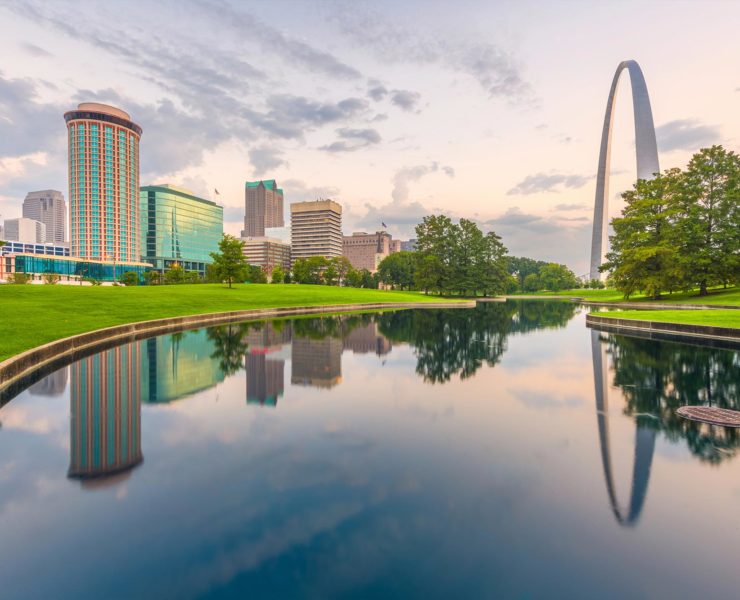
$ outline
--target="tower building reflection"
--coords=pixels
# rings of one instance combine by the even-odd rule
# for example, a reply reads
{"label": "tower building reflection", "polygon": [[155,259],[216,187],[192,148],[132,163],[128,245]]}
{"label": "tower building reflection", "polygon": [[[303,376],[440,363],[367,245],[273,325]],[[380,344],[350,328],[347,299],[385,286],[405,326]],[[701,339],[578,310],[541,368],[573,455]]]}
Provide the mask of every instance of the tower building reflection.
{"label": "tower building reflection", "polygon": [[383,356],[387,354],[391,351],[392,347],[391,341],[379,332],[378,323],[373,321],[365,325],[356,327],[347,333],[343,340],[343,349],[350,350],[354,353],[361,354],[374,353],[379,356]]}
{"label": "tower building reflection", "polygon": [[334,387],[342,382],[341,369],[341,356],[343,349],[343,342],[341,338],[328,336],[321,339],[316,339],[309,337],[294,337],[292,343],[292,361],[291,384],[328,388]]}
{"label": "tower building reflection", "polygon": [[597,420],[603,471],[611,509],[618,523],[624,526],[634,526],[639,519],[646,497],[654,451],[656,430],[644,424],[645,416],[636,418],[636,429],[632,479],[629,505],[626,509],[620,506],[617,497],[612,464],[609,431],[608,391],[609,393],[607,343],[601,340],[598,330],[591,330],[592,359],[594,378]]}
{"label": "tower building reflection", "polygon": [[292,331],[290,323],[277,323],[269,322],[249,331],[244,338],[248,345],[248,349],[245,358],[247,403],[275,406],[278,400],[284,393],[284,373],[285,359],[277,354],[291,341]]}
{"label": "tower building reflection", "polygon": [[71,414],[70,437],[70,456],[69,477],[84,480],[87,484],[100,483],[112,476],[127,473],[142,462],[141,439],[141,401],[142,389],[141,366],[145,358],[146,342],[140,341],[115,348],[81,360],[70,365],[70,410]]}
{"label": "tower building reflection", "polygon": [[64,367],[46,376],[36,383],[29,387],[29,391],[32,395],[39,396],[57,396],[63,394],[67,386],[69,369]]}

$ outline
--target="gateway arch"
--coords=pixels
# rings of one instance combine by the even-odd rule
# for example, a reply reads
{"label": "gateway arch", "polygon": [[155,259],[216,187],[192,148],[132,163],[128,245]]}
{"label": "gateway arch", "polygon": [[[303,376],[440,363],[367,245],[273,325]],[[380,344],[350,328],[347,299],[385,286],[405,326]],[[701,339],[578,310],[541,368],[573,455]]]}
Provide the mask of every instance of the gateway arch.
{"label": "gateway arch", "polygon": [[623,70],[627,69],[630,76],[634,117],[637,172],[637,179],[649,179],[660,171],[654,125],[648,92],[643,74],[637,62],[633,60],[620,62],[616,70],[608,97],[602,133],[600,148],[594,209],[593,228],[589,276],[591,280],[600,278],[599,267],[602,263],[606,251],[608,223],[608,204],[611,137],[613,118],[613,111],[618,83]]}

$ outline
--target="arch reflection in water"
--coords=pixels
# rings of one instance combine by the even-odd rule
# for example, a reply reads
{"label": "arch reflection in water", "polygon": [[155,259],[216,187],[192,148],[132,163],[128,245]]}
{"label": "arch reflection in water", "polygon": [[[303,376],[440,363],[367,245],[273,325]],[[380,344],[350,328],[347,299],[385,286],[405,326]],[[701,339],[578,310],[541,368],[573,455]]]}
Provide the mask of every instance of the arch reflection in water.
{"label": "arch reflection in water", "polygon": [[70,412],[71,416],[70,435],[70,464],[68,474],[69,478],[80,479],[90,484],[103,482],[105,478],[126,473],[141,463],[143,459],[141,448],[141,430],[142,364],[146,357],[145,342],[134,342],[78,361],[70,366]]}
{"label": "arch reflection in water", "polygon": [[592,353],[597,419],[602,463],[607,491],[612,511],[618,522],[623,525],[632,526],[636,524],[641,514],[646,497],[655,444],[655,430],[651,427],[642,425],[639,418],[636,423],[635,447],[631,488],[629,506],[626,510],[619,505],[614,482],[609,435],[609,422],[608,393],[609,389],[607,344],[601,340],[599,332],[592,329],[591,334]]}

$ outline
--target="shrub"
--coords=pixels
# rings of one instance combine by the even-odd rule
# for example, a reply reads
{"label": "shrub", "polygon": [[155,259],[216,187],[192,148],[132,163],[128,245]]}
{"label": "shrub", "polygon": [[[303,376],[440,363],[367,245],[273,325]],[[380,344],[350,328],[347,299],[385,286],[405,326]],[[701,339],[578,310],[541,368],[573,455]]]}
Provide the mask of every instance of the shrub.
{"label": "shrub", "polygon": [[8,282],[14,284],[18,284],[20,285],[29,283],[31,279],[31,275],[24,273],[17,272],[12,274],[8,277]]}
{"label": "shrub", "polygon": [[50,272],[45,272],[42,276],[45,284],[52,285],[57,284],[60,279],[60,275],[56,273]]}

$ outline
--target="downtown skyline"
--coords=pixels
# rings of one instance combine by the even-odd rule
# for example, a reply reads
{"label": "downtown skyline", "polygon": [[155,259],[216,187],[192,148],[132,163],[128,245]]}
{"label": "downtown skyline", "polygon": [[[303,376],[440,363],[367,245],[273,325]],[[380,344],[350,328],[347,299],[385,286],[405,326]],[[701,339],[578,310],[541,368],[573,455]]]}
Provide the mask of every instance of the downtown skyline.
{"label": "downtown skyline", "polygon": [[[239,235],[244,214],[244,181],[276,177],[285,189],[286,204],[323,197],[341,202],[345,232],[379,229],[383,220],[394,237],[409,238],[421,217],[434,211],[473,219],[501,235],[511,254],[566,263],[579,274],[587,271],[599,139],[609,85],[617,63],[635,58],[643,68],[653,108],[661,168],[684,166],[693,151],[716,142],[736,151],[740,124],[735,107],[740,85],[733,62],[740,45],[732,33],[740,8],[723,3],[642,3],[562,4],[464,3],[454,14],[442,3],[432,3],[422,16],[420,3],[381,4],[375,9],[335,3],[289,3],[290,10],[265,4],[189,3],[191,10],[178,12],[171,3],[154,9],[135,3],[111,25],[112,6],[88,12],[71,3],[1,2],[0,50],[15,60],[0,65],[0,213],[5,219],[20,216],[21,200],[30,189],[68,189],[63,112],[77,102],[100,101],[120,106],[142,125],[141,182],[145,185],[167,181],[224,204],[225,232]],[[622,79],[615,113],[610,217],[622,210],[614,196],[630,187],[635,177],[632,113],[627,79]],[[612,35],[604,35],[600,23],[608,23]],[[639,7],[640,21],[630,18]]]}

